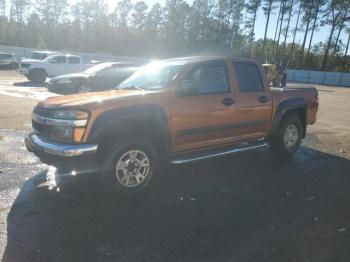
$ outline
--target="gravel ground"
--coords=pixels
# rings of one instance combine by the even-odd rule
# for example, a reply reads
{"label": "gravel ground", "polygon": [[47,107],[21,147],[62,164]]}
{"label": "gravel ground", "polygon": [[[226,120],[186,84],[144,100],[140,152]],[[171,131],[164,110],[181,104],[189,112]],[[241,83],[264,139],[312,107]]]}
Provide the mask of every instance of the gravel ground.
{"label": "gravel ground", "polygon": [[22,142],[25,130],[29,128],[31,111],[37,101],[30,97],[37,97],[36,92],[47,95],[44,87],[37,87],[28,95],[27,90],[18,89],[10,95],[1,95],[1,81],[25,82],[24,78],[11,71],[0,72],[0,253],[5,261],[248,261],[313,261],[317,262],[336,261],[350,261],[350,118],[347,114],[350,110],[350,89],[319,86],[320,106],[317,123],[308,129],[308,134],[301,148],[291,161],[278,161],[267,149],[263,149],[178,167],[172,167],[164,172],[164,178],[148,192],[135,196],[111,198],[102,191],[97,174],[85,177],[72,177],[68,184],[66,179],[60,180],[55,175],[55,170],[44,165],[25,150]]}

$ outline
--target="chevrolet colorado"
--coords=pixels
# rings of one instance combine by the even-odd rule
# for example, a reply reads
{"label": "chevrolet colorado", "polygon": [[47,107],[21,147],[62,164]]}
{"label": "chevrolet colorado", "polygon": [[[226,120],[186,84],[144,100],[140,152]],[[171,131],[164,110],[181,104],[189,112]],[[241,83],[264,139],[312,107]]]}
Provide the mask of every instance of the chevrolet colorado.
{"label": "chevrolet colorado", "polygon": [[289,156],[297,150],[305,136],[307,125],[315,123],[319,100],[316,88],[270,88],[268,84],[262,67],[253,60],[227,57],[186,57],[153,62],[141,68],[123,82],[114,90],[103,92],[55,97],[40,102],[33,111],[32,123],[34,131],[26,136],[25,143],[29,151],[33,152],[45,163],[60,167],[68,171],[100,170],[106,184],[115,189],[128,192],[143,189],[158,172],[162,163],[181,164],[265,146],[268,144],[272,150],[283,156]]}

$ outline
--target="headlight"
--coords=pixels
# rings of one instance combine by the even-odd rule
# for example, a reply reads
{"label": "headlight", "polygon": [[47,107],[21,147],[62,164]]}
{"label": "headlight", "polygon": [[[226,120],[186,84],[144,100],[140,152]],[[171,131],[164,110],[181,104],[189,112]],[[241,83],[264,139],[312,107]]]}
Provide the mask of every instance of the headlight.
{"label": "headlight", "polygon": [[73,120],[88,119],[89,115],[88,112],[84,111],[68,110],[58,110],[57,112],[56,110],[52,116],[53,118],[60,119]]}
{"label": "headlight", "polygon": [[59,80],[56,82],[59,84],[71,84],[72,82],[72,80],[68,78],[64,78]]}
{"label": "headlight", "polygon": [[63,127],[65,126],[53,126],[51,130],[51,132],[50,137],[55,140],[61,142],[67,143],[74,142],[78,142],[78,143],[82,141],[83,136],[85,132],[85,128]]}
{"label": "headlight", "polygon": [[86,127],[89,115],[89,113],[85,111],[65,110],[59,110],[54,112],[52,116],[52,121],[53,119],[50,137],[56,141],[65,142],[81,142],[82,139],[85,132]]}
{"label": "headlight", "polygon": [[55,140],[57,141],[64,142],[71,142],[73,138],[73,136],[74,128],[72,127],[57,126],[53,126],[51,129],[51,132],[50,137]]}

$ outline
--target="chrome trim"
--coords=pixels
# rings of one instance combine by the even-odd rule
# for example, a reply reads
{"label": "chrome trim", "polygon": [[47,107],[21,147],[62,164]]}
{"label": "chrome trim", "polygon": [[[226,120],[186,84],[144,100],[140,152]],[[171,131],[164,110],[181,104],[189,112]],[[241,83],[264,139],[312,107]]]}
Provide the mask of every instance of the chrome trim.
{"label": "chrome trim", "polygon": [[40,116],[34,113],[32,115],[32,120],[41,124],[46,125],[64,126],[73,127],[85,127],[87,123],[88,120],[87,119],[79,120],[71,120],[59,119],[51,118]]}
{"label": "chrome trim", "polygon": [[74,156],[78,156],[96,152],[98,146],[93,144],[68,145],[64,144],[58,144],[50,142],[42,138],[36,134],[34,133],[30,133],[32,134],[27,135],[25,139],[25,142],[29,150],[30,151],[34,152],[38,151],[32,148],[34,147],[39,149],[39,151],[43,151],[49,154],[60,156],[65,156],[69,157]]}
{"label": "chrome trim", "polygon": [[196,157],[191,158],[177,159],[171,161],[171,164],[175,164],[175,165],[187,163],[201,160],[213,158],[226,155],[229,154],[245,151],[259,148],[267,146],[267,143],[263,143],[259,145],[249,146],[241,148],[232,148],[229,150],[212,154],[204,155]]}

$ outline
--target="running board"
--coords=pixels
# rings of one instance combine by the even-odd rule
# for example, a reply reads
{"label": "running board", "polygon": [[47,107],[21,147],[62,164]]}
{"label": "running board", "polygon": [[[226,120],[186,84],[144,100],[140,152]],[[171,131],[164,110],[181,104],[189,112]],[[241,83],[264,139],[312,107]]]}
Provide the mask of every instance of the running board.
{"label": "running board", "polygon": [[248,143],[244,143],[231,147],[219,150],[203,151],[202,152],[190,153],[175,157],[174,158],[171,162],[171,164],[177,165],[191,162],[196,161],[208,159],[222,156],[230,154],[244,151],[251,150],[267,146],[267,145],[266,141],[257,141],[259,142]]}

